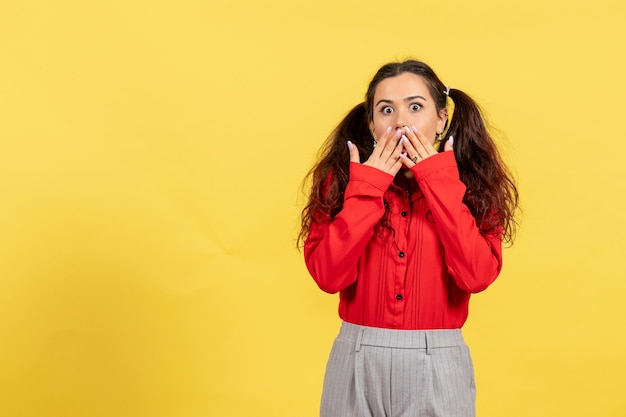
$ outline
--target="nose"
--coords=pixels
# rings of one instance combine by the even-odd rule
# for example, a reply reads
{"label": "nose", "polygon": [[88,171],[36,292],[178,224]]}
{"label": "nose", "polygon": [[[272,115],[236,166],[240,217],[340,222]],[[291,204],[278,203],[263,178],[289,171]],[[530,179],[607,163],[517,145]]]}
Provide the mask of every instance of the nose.
{"label": "nose", "polygon": [[405,111],[402,110],[404,109],[398,109],[396,112],[396,128],[401,128],[408,125],[408,116]]}

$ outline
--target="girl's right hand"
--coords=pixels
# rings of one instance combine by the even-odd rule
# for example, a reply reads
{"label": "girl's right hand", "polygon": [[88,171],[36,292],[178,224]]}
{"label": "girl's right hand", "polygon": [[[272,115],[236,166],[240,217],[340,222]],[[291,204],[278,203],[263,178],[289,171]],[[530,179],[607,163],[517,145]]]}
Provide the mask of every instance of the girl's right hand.
{"label": "girl's right hand", "polygon": [[[395,176],[403,164],[400,158],[403,148],[403,144],[400,140],[402,133],[402,129],[396,129],[394,132],[390,126],[379,139],[371,155],[362,165],[371,166],[391,175]],[[360,158],[357,146],[348,141],[350,157],[350,162],[360,163]]]}

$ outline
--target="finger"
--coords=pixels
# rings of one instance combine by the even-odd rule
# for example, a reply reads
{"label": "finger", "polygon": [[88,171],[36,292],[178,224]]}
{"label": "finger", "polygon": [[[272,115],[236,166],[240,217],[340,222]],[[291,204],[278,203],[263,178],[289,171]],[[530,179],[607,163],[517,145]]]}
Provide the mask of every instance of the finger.
{"label": "finger", "polygon": [[379,161],[381,165],[379,165],[380,169],[392,175],[394,175],[398,172],[402,165],[400,160],[400,156],[403,152],[403,140],[398,140],[397,144],[391,153],[387,150],[380,156]]}
{"label": "finger", "polygon": [[419,132],[413,125],[411,128],[405,127],[404,129],[404,133],[412,147],[414,151],[408,153],[409,159],[416,155],[425,155],[426,151],[422,142],[419,137]]}
{"label": "finger", "polygon": [[358,150],[356,146],[351,141],[347,141],[347,145],[349,149],[350,161],[351,162],[360,163],[360,158]]}
{"label": "finger", "polygon": [[446,142],[444,146],[444,151],[453,151],[454,140],[453,136],[449,136],[451,137]]}
{"label": "finger", "polygon": [[392,130],[392,126],[389,126],[377,141],[376,146],[375,146],[372,154],[380,155],[383,151],[384,150],[389,138],[389,136]]}
{"label": "finger", "polygon": [[390,173],[390,174],[394,176],[399,172],[403,165],[403,164],[401,159],[398,159],[395,164],[394,164]]}
{"label": "finger", "polygon": [[405,135],[403,135],[403,143],[408,159],[410,159],[417,155],[418,155],[418,153],[416,149],[410,139]]}
{"label": "finger", "polygon": [[422,158],[426,158],[433,155],[437,153],[430,142],[422,132],[418,130],[414,125],[408,131],[412,132],[417,140],[414,145],[418,153]]}
{"label": "finger", "polygon": [[409,156],[412,154],[410,152],[406,152],[400,157],[403,159],[402,161],[405,166],[409,168],[411,168],[423,160],[424,159],[417,154],[416,155],[415,153],[413,157]]}
{"label": "finger", "polygon": [[[393,154],[401,143],[400,141],[402,134],[402,129],[396,129],[395,132],[389,134],[386,141],[386,145],[384,147],[383,152],[387,152],[389,154]],[[396,159],[398,156],[396,154]]]}
{"label": "finger", "polygon": [[398,158],[394,160],[393,164],[391,166],[388,171],[388,173],[394,176],[398,173],[403,164],[403,154],[405,159],[407,155],[403,152],[401,152]]}
{"label": "finger", "polygon": [[405,166],[410,169],[411,168],[415,166],[416,164],[408,155],[407,153],[402,153],[400,156],[399,161]]}

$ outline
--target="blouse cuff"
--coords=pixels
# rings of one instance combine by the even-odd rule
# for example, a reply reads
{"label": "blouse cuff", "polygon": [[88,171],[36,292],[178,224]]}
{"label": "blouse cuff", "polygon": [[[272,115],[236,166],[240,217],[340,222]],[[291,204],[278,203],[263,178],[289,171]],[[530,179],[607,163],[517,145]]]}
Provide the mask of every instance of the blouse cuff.
{"label": "blouse cuff", "polygon": [[444,169],[451,168],[458,170],[453,151],[446,151],[434,155],[418,163],[410,169],[418,181],[424,180],[430,175]]}
{"label": "blouse cuff", "polygon": [[376,168],[354,162],[350,162],[350,181],[365,182],[384,192],[388,189],[392,182],[394,177],[390,174],[384,172]]}

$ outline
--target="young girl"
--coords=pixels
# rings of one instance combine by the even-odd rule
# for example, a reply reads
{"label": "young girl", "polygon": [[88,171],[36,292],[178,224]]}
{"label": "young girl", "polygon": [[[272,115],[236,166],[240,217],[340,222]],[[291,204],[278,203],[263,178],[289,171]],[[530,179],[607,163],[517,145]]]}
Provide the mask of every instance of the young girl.
{"label": "young girl", "polygon": [[376,416],[475,416],[475,387],[472,360],[460,330],[467,318],[470,295],[484,290],[497,278],[502,266],[502,242],[512,242],[515,231],[514,213],[518,202],[517,189],[501,159],[476,103],[462,91],[446,87],[427,64],[411,60],[382,66],[371,81],[364,101],[352,109],[330,136],[311,172],[312,186],[308,203],[303,211],[300,242],[304,242],[304,257],[309,271],[320,288],[329,293],[340,293],[339,316],[344,321],[332,348],[325,375],[321,406],[321,417]]}

